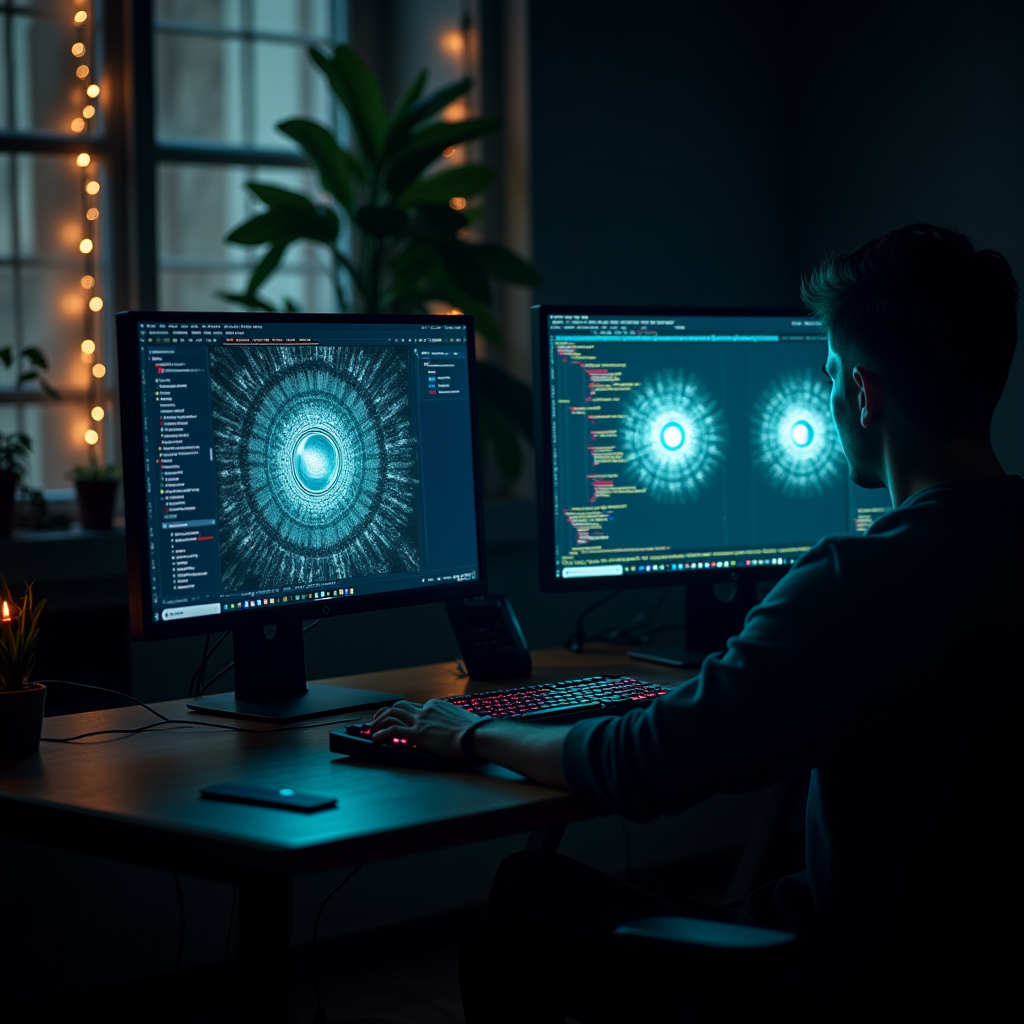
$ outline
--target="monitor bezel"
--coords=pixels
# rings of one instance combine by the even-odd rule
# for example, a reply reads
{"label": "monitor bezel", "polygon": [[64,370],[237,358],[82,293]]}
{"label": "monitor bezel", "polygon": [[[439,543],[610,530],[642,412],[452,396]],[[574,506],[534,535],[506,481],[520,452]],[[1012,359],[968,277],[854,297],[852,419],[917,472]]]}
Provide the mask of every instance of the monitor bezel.
{"label": "monitor bezel", "polygon": [[[242,627],[270,625],[390,609],[479,596],[487,593],[487,582],[473,318],[467,315],[411,314],[334,314],[201,311],[178,312],[133,310],[116,313],[121,429],[130,620],[133,639],[149,641],[227,631]],[[465,325],[477,539],[478,579],[364,596],[354,595],[311,602],[246,609],[168,621],[153,621],[152,587],[149,568],[143,439],[141,361],[137,324],[151,320],[169,323],[391,323]]]}
{"label": "monitor bezel", "polygon": [[744,566],[683,570],[667,570],[649,573],[564,579],[555,575],[555,505],[552,481],[552,425],[548,407],[551,384],[548,324],[548,315],[556,314],[684,316],[775,316],[809,318],[808,310],[797,307],[775,307],[540,304],[531,307],[535,391],[534,414],[539,586],[543,592],[561,593],[642,588],[662,588],[681,585],[726,583],[747,580],[777,580],[786,574],[790,566]]}

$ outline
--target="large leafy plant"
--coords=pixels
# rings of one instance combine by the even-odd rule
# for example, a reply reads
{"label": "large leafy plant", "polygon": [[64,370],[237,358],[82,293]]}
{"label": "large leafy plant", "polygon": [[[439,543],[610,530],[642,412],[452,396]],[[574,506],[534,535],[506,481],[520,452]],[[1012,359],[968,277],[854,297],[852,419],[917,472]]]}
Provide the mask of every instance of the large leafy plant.
{"label": "large leafy plant", "polygon": [[[472,315],[481,334],[494,346],[504,345],[502,334],[489,309],[494,279],[532,287],[540,282],[532,267],[504,246],[467,242],[467,228],[481,210],[468,202],[488,188],[494,174],[480,164],[465,164],[441,171],[433,168],[445,152],[485,135],[499,126],[499,118],[481,117],[452,122],[443,119],[443,112],[470,90],[472,82],[467,78],[424,96],[427,72],[421,71],[389,113],[376,79],[351,47],[339,46],[333,54],[309,51],[350,119],[352,147],[343,146],[327,127],[301,118],[276,125],[302,148],[318,171],[327,202],[256,181],[247,185],[266,208],[227,235],[227,242],[267,247],[243,294],[221,294],[247,307],[271,311],[276,308],[259,290],[276,269],[289,246],[303,239],[323,246],[329,253],[329,268],[339,309],[360,312],[422,312],[438,301]],[[493,364],[478,365],[481,431],[505,478],[517,479],[523,465],[518,435],[532,440],[530,390]],[[342,245],[346,223],[351,229],[351,254]],[[295,311],[296,303],[286,299],[284,310]]]}

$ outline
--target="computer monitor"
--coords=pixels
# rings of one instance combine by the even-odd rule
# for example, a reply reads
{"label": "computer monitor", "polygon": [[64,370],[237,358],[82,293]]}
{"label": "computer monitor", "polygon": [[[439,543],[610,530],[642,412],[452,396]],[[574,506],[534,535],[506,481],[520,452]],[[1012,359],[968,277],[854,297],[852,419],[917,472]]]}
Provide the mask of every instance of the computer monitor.
{"label": "computer monitor", "polygon": [[306,684],[301,622],[348,613],[477,596],[486,592],[476,411],[473,323],[467,316],[125,312],[117,315],[126,522],[132,631],[135,639],[150,640],[231,630],[234,648],[235,692],[193,700],[193,709],[260,719],[287,720],[388,703],[402,696]]}
{"label": "computer monitor", "polygon": [[891,506],[886,493],[853,485],[831,418],[829,381],[822,371],[828,348],[820,323],[797,309],[645,308],[541,305],[533,308],[537,394],[537,448],[540,578],[542,590],[567,591],[686,585],[687,650],[651,648],[630,653],[674,664],[698,663],[705,653],[721,648],[756,600],[757,582],[779,577],[823,535],[864,531]]}

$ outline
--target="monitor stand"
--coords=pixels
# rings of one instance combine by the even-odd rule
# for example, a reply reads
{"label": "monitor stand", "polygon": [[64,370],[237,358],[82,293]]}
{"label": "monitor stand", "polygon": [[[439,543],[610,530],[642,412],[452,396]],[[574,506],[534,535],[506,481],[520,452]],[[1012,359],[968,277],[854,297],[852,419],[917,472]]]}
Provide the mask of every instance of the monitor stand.
{"label": "monitor stand", "polygon": [[699,667],[708,655],[724,649],[728,638],[740,632],[747,613],[756,603],[756,582],[753,578],[719,583],[686,583],[686,646],[662,646],[654,645],[628,651],[629,656],[638,659],[678,667]]}
{"label": "monitor stand", "polygon": [[268,638],[263,626],[237,627],[233,632],[235,692],[201,697],[186,703],[191,710],[244,719],[274,722],[286,722],[370,709],[391,704],[404,698],[400,694],[322,685],[308,685],[305,678],[303,638],[301,621],[277,624],[274,634]]}

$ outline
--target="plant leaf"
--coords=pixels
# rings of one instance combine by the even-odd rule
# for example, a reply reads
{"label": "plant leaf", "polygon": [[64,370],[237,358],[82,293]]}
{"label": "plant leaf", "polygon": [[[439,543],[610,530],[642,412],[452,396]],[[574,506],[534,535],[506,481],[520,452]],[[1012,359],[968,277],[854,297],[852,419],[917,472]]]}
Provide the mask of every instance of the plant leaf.
{"label": "plant leaf", "polygon": [[247,287],[247,294],[255,296],[259,287],[277,266],[291,240],[282,240],[271,246],[253,272]]}
{"label": "plant leaf", "polygon": [[33,365],[42,369],[47,369],[48,365],[47,361],[43,353],[37,347],[27,347],[21,350],[21,358]]}
{"label": "plant leaf", "polygon": [[248,295],[219,291],[218,296],[226,300],[249,308],[261,310],[267,312],[276,312],[275,307],[254,295]]}
{"label": "plant leaf", "polygon": [[296,119],[278,124],[278,129],[298,143],[303,148],[319,171],[323,187],[331,194],[351,213],[354,201],[352,181],[362,182],[362,170],[357,160],[346,150],[338,144],[328,129],[311,121]]}
{"label": "plant leaf", "polygon": [[493,172],[488,168],[481,165],[466,165],[445,171],[431,177],[413,182],[396,200],[396,205],[405,207],[424,204],[440,204],[447,205],[454,196],[469,197],[485,190],[493,179]]}
{"label": "plant leaf", "polygon": [[407,225],[408,217],[404,210],[393,207],[381,207],[367,206],[358,210],[355,215],[355,222],[366,233],[379,238],[387,236],[400,234]]}
{"label": "plant leaf", "polygon": [[532,266],[510,250],[502,246],[490,244],[478,244],[470,247],[485,270],[490,276],[513,283],[536,287],[541,284],[540,278]]}
{"label": "plant leaf", "polygon": [[244,245],[259,245],[292,235],[288,215],[279,209],[259,214],[236,228],[226,236],[226,241]]}
{"label": "plant leaf", "polygon": [[468,92],[472,85],[472,79],[466,78],[442,88],[413,104],[399,116],[399,106],[392,116],[386,146],[386,152],[391,153],[405,142],[409,133],[417,124],[443,109],[456,99]]}
{"label": "plant leaf", "polygon": [[380,154],[387,128],[387,116],[379,86],[374,76],[351,47],[341,44],[330,58],[314,49],[311,53],[314,59],[327,75],[333,90],[348,112],[362,151],[372,161],[376,161]]}
{"label": "plant leaf", "polygon": [[305,213],[311,212],[315,209],[312,201],[306,196],[283,189],[279,187],[258,182],[250,181],[246,185],[257,197],[273,210],[299,211]]}
{"label": "plant leaf", "polygon": [[396,155],[387,179],[387,186],[393,195],[398,195],[414,181],[424,169],[438,157],[445,148],[479,137],[497,128],[502,122],[500,118],[484,117],[459,122],[431,124],[412,136]]}
{"label": "plant leaf", "polygon": [[428,72],[423,68],[412,81],[395,106],[389,118],[388,142],[392,142],[394,129],[400,125],[406,123],[407,110],[420,98],[425,87]]}

